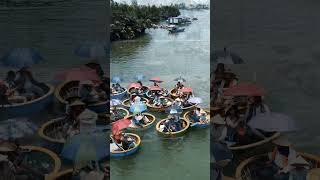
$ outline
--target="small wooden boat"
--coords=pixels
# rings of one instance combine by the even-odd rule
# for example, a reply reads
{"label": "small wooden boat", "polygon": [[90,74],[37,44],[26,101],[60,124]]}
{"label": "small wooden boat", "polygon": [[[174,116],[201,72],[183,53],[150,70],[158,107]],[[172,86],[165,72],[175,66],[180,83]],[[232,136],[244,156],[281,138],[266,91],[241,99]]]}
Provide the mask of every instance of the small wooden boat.
{"label": "small wooden boat", "polygon": [[31,101],[23,102],[12,102],[12,104],[8,105],[0,105],[0,111],[1,115],[2,113],[9,116],[20,116],[24,115],[31,114],[38,112],[45,109],[53,100],[54,87],[48,84],[44,84],[46,85],[42,87],[45,92],[46,92],[43,96],[38,98]]}
{"label": "small wooden boat", "polygon": [[[21,148],[26,150],[28,151],[24,152],[29,160],[25,161],[22,162],[26,163],[29,166],[36,168],[37,168],[38,170],[43,169],[41,170],[44,176],[49,177],[53,175],[54,174],[58,173],[59,170],[61,166],[61,161],[57,154],[45,148],[36,146],[21,146]],[[35,158],[33,157],[37,158],[30,161],[30,159]],[[44,167],[36,167],[40,165]],[[49,163],[45,165],[44,164],[44,163]]]}
{"label": "small wooden boat", "polygon": [[149,110],[151,111],[158,112],[162,112],[166,110],[167,108],[171,106],[174,100],[170,98],[166,97],[165,98],[167,101],[166,105],[162,106],[164,105],[160,106],[156,106],[153,104],[151,104],[152,101],[147,102],[147,104],[146,104]]}
{"label": "small wooden boat", "polygon": [[[154,115],[147,113],[142,113],[142,115],[148,118],[150,122],[145,125],[142,126],[144,127],[141,127],[137,126],[132,123],[127,129],[132,131],[136,131],[143,130],[150,128],[154,123],[155,121],[156,123],[156,119]],[[131,120],[133,117],[132,115],[127,118]]]}
{"label": "small wooden boat", "polygon": [[260,141],[256,142],[246,145],[233,145],[229,146],[229,149],[233,151],[240,151],[254,148],[260,146],[261,146],[268,143],[277,138],[281,135],[280,134],[279,132],[274,132],[271,136],[267,137],[267,138]]}
{"label": "small wooden boat", "polygon": [[[268,159],[268,154],[263,154],[261,155],[257,155],[249,158],[241,162],[239,166],[237,167],[236,171],[236,175],[235,175],[237,180],[255,180],[252,178],[253,170],[253,165],[260,161],[261,162],[266,162]],[[310,169],[317,168],[319,168],[320,166],[320,157],[310,154],[299,152],[298,155],[302,156],[310,165]]]}
{"label": "small wooden boat", "polygon": [[129,156],[137,152],[141,144],[141,140],[139,136],[135,134],[131,133],[126,133],[129,137],[133,138],[135,142],[135,147],[131,148],[127,150],[117,151],[111,150],[111,147],[110,149],[111,157],[122,157]]}
{"label": "small wooden boat", "polygon": [[156,129],[158,132],[160,134],[167,137],[176,137],[184,135],[187,131],[187,129],[188,129],[190,125],[189,121],[188,121],[185,119],[180,117],[180,121],[182,121],[182,130],[175,132],[162,132],[160,129],[160,125],[164,123],[167,119],[168,118],[164,119],[163,119],[157,123],[156,128]]}
{"label": "small wooden boat", "polygon": [[[57,86],[57,87],[55,91],[55,96],[59,103],[63,105],[64,109],[68,102],[65,100],[71,97],[79,97],[78,91],[79,89],[79,81],[67,81]],[[98,113],[106,112],[107,111],[108,103],[106,99],[101,99],[101,101],[99,102],[87,105],[88,109],[89,109]]]}
{"label": "small wooden boat", "polygon": [[190,127],[206,128],[207,127],[210,125],[210,112],[206,110],[205,112],[207,113],[207,116],[206,120],[208,122],[203,124],[199,123],[194,123],[193,119],[192,121],[191,112],[193,111],[189,111],[184,114],[184,119],[185,119],[190,122]]}
{"label": "small wooden boat", "polygon": [[[130,108],[131,104],[130,103],[130,99],[125,99],[122,103],[122,105],[128,108]],[[143,103],[147,103],[150,101],[146,98],[144,98],[142,97],[140,101],[145,102]]]}
{"label": "small wooden boat", "polygon": [[[63,146],[66,141],[65,136],[66,138],[66,133],[63,128],[63,127],[65,123],[65,117],[58,117],[60,118],[53,119],[48,121],[41,126],[38,131],[38,135],[46,142],[47,146],[55,152],[60,153],[61,149],[62,151]],[[100,115],[97,121],[96,122],[97,126],[104,127],[105,125],[106,129],[108,124],[109,126],[109,123],[105,117],[106,116]]]}
{"label": "small wooden boat", "polygon": [[120,119],[122,119],[128,116],[129,116],[129,111],[127,109],[119,107],[116,108],[116,109],[118,113],[116,116],[112,115],[111,116],[110,118],[112,122],[116,121]]}
{"label": "small wooden boat", "polygon": [[[161,95],[165,97],[168,97],[170,94],[166,89],[162,88],[162,94]],[[154,96],[150,93],[153,91],[148,90],[146,93],[147,98],[152,99],[154,99]]]}
{"label": "small wooden boat", "polygon": [[113,99],[123,99],[127,94],[127,89],[125,88],[121,88],[124,90],[122,92],[116,93],[111,93],[110,98]]}
{"label": "small wooden boat", "polygon": [[[138,94],[140,96],[145,96],[146,94],[149,90],[147,86],[142,86],[141,90],[142,89],[143,90],[142,93]],[[132,87],[128,89],[128,94],[131,95],[134,93],[135,93],[134,90],[136,88]]]}

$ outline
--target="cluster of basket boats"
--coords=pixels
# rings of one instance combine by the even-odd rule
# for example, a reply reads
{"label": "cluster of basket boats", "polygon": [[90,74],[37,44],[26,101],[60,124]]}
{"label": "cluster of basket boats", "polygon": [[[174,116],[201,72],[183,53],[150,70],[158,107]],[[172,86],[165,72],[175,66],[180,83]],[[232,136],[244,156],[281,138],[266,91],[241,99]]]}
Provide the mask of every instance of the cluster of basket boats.
{"label": "cluster of basket boats", "polygon": [[[215,159],[211,163],[211,173],[215,173],[213,180],[258,180],[263,178],[256,174],[260,174],[256,172],[264,168],[268,168],[266,165],[268,161],[272,161],[271,152],[277,148],[274,147],[283,146],[276,143],[274,143],[281,139],[287,139],[285,135],[279,132],[270,132],[265,138],[257,141],[253,141],[249,144],[238,144],[228,143],[228,140],[212,140],[215,141],[211,143],[211,158]],[[302,152],[296,152],[294,158],[297,159],[298,157],[303,159],[305,163],[305,167],[309,169],[309,174],[302,179],[319,179],[320,157],[318,156]],[[219,149],[219,147],[216,147],[222,144],[224,146],[225,150],[216,150],[220,152],[223,151],[224,153],[225,159],[217,161],[213,154],[214,148]],[[217,96],[210,96],[213,97],[212,102],[211,109],[212,113],[211,117],[214,118],[218,109],[221,109],[221,107],[217,107],[215,102]],[[231,98],[228,94],[228,96],[222,95],[222,99],[226,100]],[[271,178],[272,174],[268,179],[272,180],[280,177],[277,177]],[[224,86],[223,91],[225,92],[229,89]],[[289,179],[289,176],[285,177],[281,177],[284,180]],[[300,162],[295,164],[299,164],[301,168],[302,163]],[[227,107],[223,107],[225,113]],[[214,129],[211,129],[211,133],[213,133]],[[287,146],[292,148],[291,144]],[[235,96],[231,97],[235,99]],[[213,124],[214,120],[211,120]]]}
{"label": "cluster of basket boats", "polygon": [[188,130],[190,128],[204,128],[210,125],[210,112],[207,110],[205,110],[206,114],[206,123],[194,123],[191,117],[191,112],[197,107],[201,107],[196,103],[190,103],[187,105],[181,107],[181,112],[179,116],[182,127],[179,131],[162,131],[160,126],[169,118],[165,118],[158,121],[155,115],[155,113],[159,114],[160,113],[164,114],[169,113],[168,109],[170,109],[174,101],[179,97],[176,92],[178,89],[174,88],[169,91],[163,88],[159,88],[162,96],[165,100],[164,104],[160,106],[156,106],[153,102],[154,97],[152,95],[153,89],[151,85],[150,87],[144,86],[140,86],[145,90],[140,93],[133,92],[135,88],[129,86],[129,89],[123,88],[123,92],[110,95],[112,99],[122,100],[121,107],[110,107],[110,110],[114,110],[123,115],[116,118],[111,118],[112,123],[119,121],[117,120],[127,119],[131,120],[134,116],[130,114],[128,110],[133,103],[131,99],[126,97],[132,97],[132,95],[136,95],[140,97],[141,101],[147,105],[147,111],[141,114],[149,120],[149,121],[141,126],[136,126],[132,120],[130,124],[128,127],[124,129],[125,134],[135,141],[134,146],[126,150],[122,150],[118,148],[115,150],[110,149],[111,157],[119,157],[128,156],[134,153],[138,150],[141,145],[141,140],[138,134],[135,133],[135,132],[144,130],[149,129],[155,126],[155,130],[157,131],[159,135],[170,138],[172,138],[184,135]]}

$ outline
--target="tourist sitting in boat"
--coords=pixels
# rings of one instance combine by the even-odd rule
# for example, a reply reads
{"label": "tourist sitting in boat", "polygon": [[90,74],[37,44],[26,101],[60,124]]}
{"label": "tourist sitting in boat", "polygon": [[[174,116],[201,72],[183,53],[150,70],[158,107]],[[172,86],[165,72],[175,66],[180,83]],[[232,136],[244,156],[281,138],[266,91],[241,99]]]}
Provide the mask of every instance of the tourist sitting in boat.
{"label": "tourist sitting in boat", "polygon": [[301,156],[297,156],[290,164],[291,168],[289,174],[289,180],[306,180],[309,169],[310,164],[302,157]]}
{"label": "tourist sitting in boat", "polygon": [[126,134],[125,134],[121,137],[121,141],[122,147],[124,150],[127,150],[131,148],[135,147],[135,144],[133,139]]}
{"label": "tourist sitting in boat", "polygon": [[262,113],[269,113],[270,111],[269,107],[264,103],[263,104],[262,97],[260,96],[256,96],[254,97],[250,97],[248,101],[248,106],[246,116],[247,117],[246,120],[248,122],[255,116]]}
{"label": "tourist sitting in boat", "polygon": [[196,123],[200,121],[200,117],[201,113],[200,115],[201,109],[200,107],[196,107],[193,111],[191,115],[192,118],[191,119]]}
{"label": "tourist sitting in boat", "polygon": [[179,90],[180,88],[181,90],[184,86],[182,82],[183,81],[178,81],[176,85],[175,86],[176,92],[180,91]]}
{"label": "tourist sitting in boat", "polygon": [[140,113],[139,113],[135,115],[132,120],[135,125],[140,127],[144,127],[142,126],[145,125],[144,118],[143,120],[144,116]]}
{"label": "tourist sitting in boat", "polygon": [[276,145],[272,152],[268,154],[269,160],[266,164],[266,167],[263,167],[260,171],[256,172],[258,173],[258,177],[261,177],[261,179],[288,179],[289,177],[289,172],[291,167],[289,163],[297,157],[295,151],[291,148],[291,144],[285,136],[280,136],[280,137],[274,140],[272,143]]}
{"label": "tourist sitting in boat", "polygon": [[79,97],[81,97],[81,100],[86,103],[89,104],[99,102],[99,96],[97,92],[95,91],[93,82],[89,80],[85,81],[80,82],[79,93]]}
{"label": "tourist sitting in boat", "polygon": [[201,108],[200,114],[199,123],[202,124],[206,124],[208,120],[207,119],[207,113],[202,109]]}
{"label": "tourist sitting in boat", "polygon": [[220,141],[224,142],[227,136],[227,129],[225,120],[223,110],[219,110],[216,115],[212,118],[213,126],[211,130],[211,136],[214,141]]}
{"label": "tourist sitting in boat", "polygon": [[40,83],[35,80],[31,72],[28,68],[25,67],[23,68],[17,72],[16,88],[20,95],[26,97],[28,101],[29,100],[32,100],[39,97],[43,96],[45,93],[43,89],[41,88],[43,85],[43,83]]}

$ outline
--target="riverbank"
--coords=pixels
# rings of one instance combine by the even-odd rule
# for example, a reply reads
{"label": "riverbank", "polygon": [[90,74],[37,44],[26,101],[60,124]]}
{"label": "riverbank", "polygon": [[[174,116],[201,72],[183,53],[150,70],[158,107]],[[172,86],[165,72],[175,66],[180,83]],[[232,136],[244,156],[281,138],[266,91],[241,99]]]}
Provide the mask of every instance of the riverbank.
{"label": "riverbank", "polygon": [[111,31],[110,33],[110,41],[127,40],[131,40],[141,36],[145,34],[145,30],[153,27],[154,24],[158,24],[161,21],[165,20],[170,17],[180,16],[180,12],[177,6],[172,5],[168,6],[158,6],[152,5],[154,6],[146,5],[130,5],[122,3],[118,3],[111,0],[112,18],[110,26]]}

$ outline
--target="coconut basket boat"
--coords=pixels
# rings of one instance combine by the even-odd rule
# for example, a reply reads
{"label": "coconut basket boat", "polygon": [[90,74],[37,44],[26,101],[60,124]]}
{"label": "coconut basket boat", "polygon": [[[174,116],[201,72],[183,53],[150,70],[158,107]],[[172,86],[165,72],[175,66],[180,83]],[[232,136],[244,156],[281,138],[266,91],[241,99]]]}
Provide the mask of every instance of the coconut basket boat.
{"label": "coconut basket boat", "polygon": [[44,90],[45,94],[42,96],[33,100],[29,101],[16,100],[12,99],[9,98],[9,101],[13,104],[4,105],[0,105],[0,112],[9,116],[20,116],[35,113],[45,109],[53,100],[54,87],[53,86],[48,84],[44,84],[44,85],[40,87]]}
{"label": "coconut basket boat", "polygon": [[180,131],[174,132],[162,132],[160,129],[160,125],[164,123],[167,119],[168,118],[164,119],[163,119],[157,123],[156,128],[156,129],[158,132],[160,134],[166,137],[178,137],[184,135],[187,131],[190,125],[189,121],[188,121],[185,119],[180,117],[180,121],[182,121],[182,129]]}
{"label": "coconut basket boat", "polygon": [[[255,180],[255,178],[253,178],[254,170],[252,167],[254,166],[254,164],[260,161],[261,162],[268,160],[268,154],[264,154],[260,155],[257,155],[249,158],[241,162],[238,166],[236,170],[236,175],[235,175],[237,180]],[[310,165],[310,169],[317,168],[319,168],[320,166],[320,157],[310,154],[299,152],[298,155],[302,156]]]}
{"label": "coconut basket boat", "polygon": [[[130,108],[131,104],[130,103],[130,99],[128,98],[129,99],[125,99],[122,103],[123,106],[127,108]],[[146,98],[142,97],[140,101],[146,103],[148,103],[150,101]]]}
{"label": "coconut basket boat", "polygon": [[110,148],[110,151],[111,157],[115,158],[129,156],[137,152],[139,148],[141,145],[141,140],[139,136],[135,134],[131,133],[126,133],[127,135],[133,139],[134,139],[135,145],[135,146],[127,150],[120,150],[115,151]]}
{"label": "coconut basket boat", "polygon": [[[78,91],[79,89],[79,81],[67,81],[57,86],[56,90],[55,91],[55,96],[59,103],[65,108],[66,105],[68,104],[67,99],[73,97],[79,97]],[[87,108],[98,113],[106,112],[107,111],[108,103],[106,99],[101,99],[101,101],[96,103],[89,104],[88,103]]]}
{"label": "coconut basket boat", "polygon": [[152,104],[151,103],[150,101],[146,104],[149,110],[155,112],[162,112],[166,110],[166,109],[172,105],[173,101],[173,99],[166,97],[165,98],[167,101],[166,105],[162,106],[164,105],[160,106],[156,106]]}
{"label": "coconut basket boat", "polygon": [[[147,113],[142,113],[143,116],[148,118],[150,122],[144,125],[142,126],[144,127],[137,126],[132,123],[131,124],[127,129],[127,130],[134,131],[139,131],[143,130],[148,129],[156,122],[156,117],[154,115]],[[133,115],[132,115],[128,117],[127,118],[131,120],[133,117]]]}
{"label": "coconut basket boat", "polygon": [[119,107],[118,107],[115,109],[119,112],[118,113],[116,116],[112,115],[111,116],[110,118],[112,122],[114,122],[120,119],[122,119],[128,116],[129,116],[129,111],[127,109]]}
{"label": "coconut basket boat", "polygon": [[209,126],[210,124],[210,112],[207,110],[204,111],[207,113],[206,119],[206,123],[194,123],[194,121],[192,119],[191,115],[192,111],[189,111],[185,113],[183,117],[185,117],[183,118],[190,122],[190,127],[199,128],[205,128]]}

